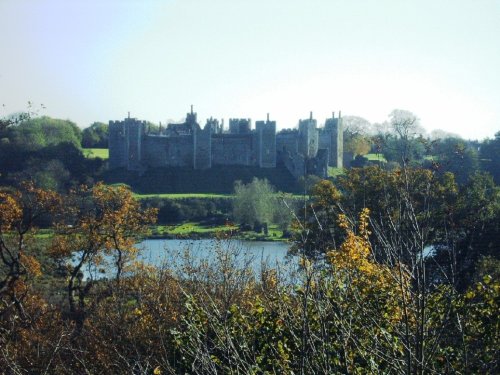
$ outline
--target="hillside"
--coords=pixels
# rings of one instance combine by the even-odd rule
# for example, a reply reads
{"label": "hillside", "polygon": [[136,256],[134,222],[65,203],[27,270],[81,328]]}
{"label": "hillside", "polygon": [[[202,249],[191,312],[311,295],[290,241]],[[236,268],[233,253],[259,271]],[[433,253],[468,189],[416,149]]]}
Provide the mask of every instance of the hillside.
{"label": "hillside", "polygon": [[300,191],[298,184],[291,174],[285,167],[267,168],[240,166],[215,166],[210,169],[202,170],[196,170],[184,168],[161,168],[145,171],[142,175],[136,172],[132,172],[121,169],[107,171],[103,176],[105,182],[110,184],[115,183],[125,183],[131,186],[134,192],[144,194],[167,193],[207,193],[228,194],[233,192],[234,182],[239,180],[245,183],[251,182],[253,178],[266,179],[279,191],[295,193]]}

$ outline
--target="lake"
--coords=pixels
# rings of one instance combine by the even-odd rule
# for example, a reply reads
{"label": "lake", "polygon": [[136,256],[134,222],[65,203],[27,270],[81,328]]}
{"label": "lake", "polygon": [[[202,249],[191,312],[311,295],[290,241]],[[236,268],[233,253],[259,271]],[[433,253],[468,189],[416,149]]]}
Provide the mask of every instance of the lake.
{"label": "lake", "polygon": [[[188,239],[147,239],[137,245],[140,250],[137,258],[147,264],[159,267],[167,267],[174,270],[179,270],[184,266],[188,264],[192,266],[226,264],[231,264],[237,268],[248,267],[259,273],[264,263],[268,267],[286,267],[289,261],[286,257],[291,244],[277,241],[253,241],[202,239],[198,240]],[[86,268],[83,273],[86,279],[91,273],[94,278],[113,277],[113,266],[104,267],[100,266],[100,270]],[[109,257],[108,263],[112,261]]]}

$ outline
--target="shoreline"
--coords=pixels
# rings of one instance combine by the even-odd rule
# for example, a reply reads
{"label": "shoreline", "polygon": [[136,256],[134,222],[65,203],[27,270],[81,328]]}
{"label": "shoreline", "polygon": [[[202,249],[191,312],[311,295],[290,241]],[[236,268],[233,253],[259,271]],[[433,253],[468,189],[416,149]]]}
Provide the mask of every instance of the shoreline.
{"label": "shoreline", "polygon": [[142,238],[145,240],[156,240],[160,239],[169,240],[194,240],[211,239],[219,237],[227,238],[244,241],[251,241],[274,242],[288,242],[290,238],[266,236],[266,235],[243,236],[238,233],[234,233],[227,235],[223,232],[213,231],[215,232],[207,232],[201,233],[193,232],[179,235],[166,233],[158,234],[151,234]]}

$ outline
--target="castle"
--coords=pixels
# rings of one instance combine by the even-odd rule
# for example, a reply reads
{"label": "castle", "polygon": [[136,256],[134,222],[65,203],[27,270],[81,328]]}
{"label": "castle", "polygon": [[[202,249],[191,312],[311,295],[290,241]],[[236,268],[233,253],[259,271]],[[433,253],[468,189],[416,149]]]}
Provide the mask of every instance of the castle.
{"label": "castle", "polygon": [[229,130],[224,129],[224,124],[212,118],[208,120],[203,128],[197,123],[197,116],[191,105],[191,112],[187,114],[185,122],[177,124],[172,123],[153,132],[145,121],[140,121],[129,116],[122,121],[109,121],[109,168],[125,168],[132,171],[142,171],[149,168],[166,167],[178,167],[198,169],[207,169],[217,165],[231,165],[252,166],[262,168],[274,168],[278,165],[284,165],[295,178],[309,174],[327,177],[328,166],[343,167],[343,133],[342,118],[333,114],[331,118],[327,119],[323,128],[319,128],[311,112],[309,119],[300,120],[298,129],[287,129],[276,132],[276,121],[269,121],[269,114],[266,121],[256,121],[254,130],[250,119],[229,119]]}

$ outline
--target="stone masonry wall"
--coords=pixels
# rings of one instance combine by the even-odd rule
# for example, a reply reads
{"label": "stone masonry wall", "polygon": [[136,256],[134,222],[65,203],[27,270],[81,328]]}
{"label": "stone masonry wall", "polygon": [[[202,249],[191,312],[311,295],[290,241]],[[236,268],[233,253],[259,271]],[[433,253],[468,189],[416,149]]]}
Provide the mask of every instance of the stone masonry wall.
{"label": "stone masonry wall", "polygon": [[212,135],[212,165],[245,165],[249,166],[254,165],[257,163],[255,151],[252,146],[253,142],[254,134],[240,135],[229,135],[226,134],[222,135]]}

